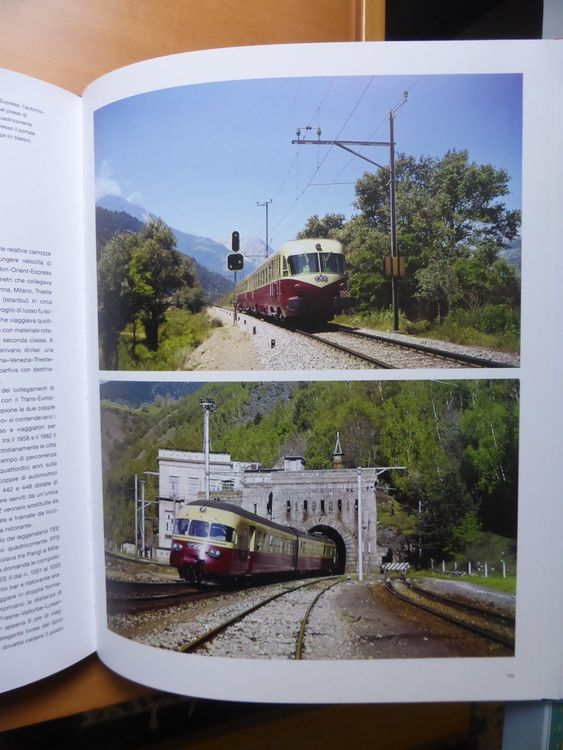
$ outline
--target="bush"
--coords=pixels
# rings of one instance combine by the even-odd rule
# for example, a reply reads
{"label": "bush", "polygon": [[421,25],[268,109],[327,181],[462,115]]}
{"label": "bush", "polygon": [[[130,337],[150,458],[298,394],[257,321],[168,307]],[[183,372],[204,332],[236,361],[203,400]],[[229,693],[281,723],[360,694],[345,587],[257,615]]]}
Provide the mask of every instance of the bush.
{"label": "bush", "polygon": [[449,312],[444,324],[459,328],[472,328],[483,333],[492,334],[519,334],[520,320],[519,310],[514,310],[504,303],[495,305],[487,305],[483,308],[471,309],[460,309]]}
{"label": "bush", "polygon": [[410,334],[418,335],[422,335],[428,333],[432,327],[432,323],[427,320],[424,319],[414,322],[407,321],[405,328],[406,332]]}
{"label": "bush", "polygon": [[205,340],[213,329],[221,325],[219,321],[209,319],[205,312],[199,313],[191,313],[184,309],[170,308],[165,314],[165,321],[159,329],[159,342],[157,351],[150,351],[146,345],[142,331],[137,331],[137,338],[134,348],[132,342],[132,330],[130,325],[122,332],[118,352],[118,365],[121,370],[184,370],[184,363],[189,353]]}
{"label": "bush", "polygon": [[[376,329],[386,331],[392,331],[394,322],[393,310],[390,308],[384,308],[369,313],[363,312],[356,312],[352,314],[336,316],[335,321],[343,324]],[[399,311],[399,331],[406,331],[409,323],[402,311]]]}

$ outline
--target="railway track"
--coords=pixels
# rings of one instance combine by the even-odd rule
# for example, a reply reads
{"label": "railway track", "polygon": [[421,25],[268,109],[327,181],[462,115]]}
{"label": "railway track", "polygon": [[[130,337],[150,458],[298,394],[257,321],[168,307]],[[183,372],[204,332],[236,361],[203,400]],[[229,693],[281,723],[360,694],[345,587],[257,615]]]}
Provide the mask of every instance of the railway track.
{"label": "railway track", "polygon": [[[248,642],[262,643],[267,649],[269,642],[275,640],[277,650],[282,649],[284,653],[279,656],[298,660],[303,658],[305,636],[310,615],[322,595],[332,587],[344,582],[347,578],[340,576],[336,578],[317,579],[296,585],[292,585],[263,598],[220,622],[204,633],[178,647],[178,651],[185,653],[196,653],[203,652],[207,655],[224,655],[229,651],[237,651],[237,641],[244,640],[244,646],[240,646],[240,653],[248,654]],[[267,635],[264,631],[264,610],[268,610],[268,623],[276,622],[276,632],[269,626]]]}
{"label": "railway track", "polygon": [[139,612],[165,608],[181,602],[190,602],[217,596],[222,592],[216,590],[204,591],[181,581],[173,583],[149,583],[134,581],[126,581],[106,579],[106,600],[109,614],[131,614]]}
{"label": "railway track", "polygon": [[486,367],[495,368],[514,367],[506,360],[502,361],[494,356],[479,356],[462,351],[414,341],[383,334],[360,331],[346,326],[329,324],[325,330],[316,332],[294,329],[297,333],[334,347],[373,366],[389,369],[409,367],[437,367],[458,368],[462,367],[479,368]]}
{"label": "railway track", "polygon": [[[338,324],[327,323],[314,327],[289,321],[277,323],[272,319],[264,319],[239,313],[239,327],[250,334],[259,358],[265,369],[319,369],[334,368],[347,369],[466,368],[511,368],[520,366],[518,356],[499,352],[491,352],[481,349],[444,342],[416,339],[406,334],[377,332]],[[220,314],[232,317],[232,311],[220,310]]]}
{"label": "railway track", "polygon": [[402,580],[395,580],[387,579],[385,586],[388,592],[393,596],[408,604],[493,642],[501,645],[512,653],[514,652],[514,619],[509,616],[483,608],[463,603],[434,594]]}

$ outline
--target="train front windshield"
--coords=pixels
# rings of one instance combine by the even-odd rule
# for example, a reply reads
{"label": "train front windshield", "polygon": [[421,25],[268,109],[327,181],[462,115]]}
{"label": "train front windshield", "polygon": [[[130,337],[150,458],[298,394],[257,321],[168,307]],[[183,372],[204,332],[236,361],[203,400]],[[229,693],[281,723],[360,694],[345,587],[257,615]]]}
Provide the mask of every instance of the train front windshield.
{"label": "train front windshield", "polygon": [[224,524],[212,523],[195,519],[176,519],[174,529],[174,533],[179,535],[190,536],[217,541],[233,542],[235,538],[235,529]]}
{"label": "train front windshield", "polygon": [[288,256],[288,261],[290,269],[291,275],[307,273],[333,273],[344,274],[344,259],[343,255],[329,252],[314,252],[312,253],[304,253]]}

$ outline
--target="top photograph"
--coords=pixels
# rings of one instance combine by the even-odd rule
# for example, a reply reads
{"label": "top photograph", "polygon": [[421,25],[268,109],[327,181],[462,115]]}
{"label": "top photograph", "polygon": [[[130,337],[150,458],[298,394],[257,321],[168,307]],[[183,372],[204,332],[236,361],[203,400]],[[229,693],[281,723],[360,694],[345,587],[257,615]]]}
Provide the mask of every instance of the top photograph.
{"label": "top photograph", "polygon": [[522,139],[522,76],[518,74],[307,77],[244,80],[173,87],[130,97],[98,109],[94,114],[99,365],[101,370],[176,371],[349,370],[408,368],[516,368],[520,361]]}

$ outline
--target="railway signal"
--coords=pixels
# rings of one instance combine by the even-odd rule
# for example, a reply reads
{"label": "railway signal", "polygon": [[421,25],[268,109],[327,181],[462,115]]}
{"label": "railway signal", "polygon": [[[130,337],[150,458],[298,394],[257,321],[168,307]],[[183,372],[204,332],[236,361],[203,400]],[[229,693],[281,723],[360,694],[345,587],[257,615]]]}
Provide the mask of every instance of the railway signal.
{"label": "railway signal", "polygon": [[233,231],[231,244],[232,252],[227,257],[227,266],[228,270],[236,272],[236,271],[243,270],[244,266],[244,258],[240,251],[240,236],[238,231]]}
{"label": "railway signal", "polygon": [[236,271],[243,270],[244,264],[244,259],[241,253],[230,253],[227,258],[227,266],[228,270],[236,272]]}

